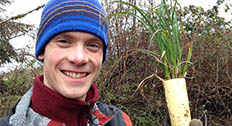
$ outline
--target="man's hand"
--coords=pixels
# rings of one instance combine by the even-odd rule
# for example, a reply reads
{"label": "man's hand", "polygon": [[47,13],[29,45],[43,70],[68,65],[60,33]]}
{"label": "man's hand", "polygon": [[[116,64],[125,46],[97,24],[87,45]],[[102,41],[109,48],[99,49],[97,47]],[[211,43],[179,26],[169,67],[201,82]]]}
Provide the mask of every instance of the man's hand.
{"label": "man's hand", "polygon": [[199,119],[192,119],[189,125],[190,126],[203,126],[202,120],[201,122]]}

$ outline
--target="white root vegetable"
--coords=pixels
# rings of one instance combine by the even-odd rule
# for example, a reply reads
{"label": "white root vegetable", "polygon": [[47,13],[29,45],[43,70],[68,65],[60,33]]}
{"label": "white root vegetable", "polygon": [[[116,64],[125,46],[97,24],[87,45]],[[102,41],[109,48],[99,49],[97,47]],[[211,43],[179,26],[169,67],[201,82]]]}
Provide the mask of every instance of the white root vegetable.
{"label": "white root vegetable", "polygon": [[187,93],[186,82],[184,78],[178,78],[169,80],[163,82],[163,86],[164,86],[166,100],[170,118],[171,122],[171,126],[189,126],[190,120],[191,122],[191,117],[190,113],[189,102]]}

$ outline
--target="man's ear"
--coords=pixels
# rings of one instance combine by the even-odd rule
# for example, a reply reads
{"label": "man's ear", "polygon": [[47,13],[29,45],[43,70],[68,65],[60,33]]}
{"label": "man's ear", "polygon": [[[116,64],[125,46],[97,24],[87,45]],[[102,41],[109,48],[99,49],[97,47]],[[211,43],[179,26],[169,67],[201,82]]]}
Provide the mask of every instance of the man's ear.
{"label": "man's ear", "polygon": [[39,54],[38,57],[39,60],[42,61],[44,60],[44,58],[43,54]]}

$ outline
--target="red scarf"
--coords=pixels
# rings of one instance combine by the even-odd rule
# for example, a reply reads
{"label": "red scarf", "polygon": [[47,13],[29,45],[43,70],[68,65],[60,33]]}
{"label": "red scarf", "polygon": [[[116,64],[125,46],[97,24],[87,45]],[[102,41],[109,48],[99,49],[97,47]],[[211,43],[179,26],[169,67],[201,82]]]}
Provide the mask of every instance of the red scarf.
{"label": "red scarf", "polygon": [[61,124],[62,125],[63,123],[69,126],[85,126],[88,121],[88,117],[91,113],[92,108],[95,102],[97,101],[98,97],[98,92],[97,88],[95,84],[93,84],[87,94],[86,101],[84,101],[69,99],[55,92],[43,84],[43,75],[40,75],[35,78],[34,82],[32,98],[31,108],[36,112],[52,120],[49,124],[50,126],[55,125]]}

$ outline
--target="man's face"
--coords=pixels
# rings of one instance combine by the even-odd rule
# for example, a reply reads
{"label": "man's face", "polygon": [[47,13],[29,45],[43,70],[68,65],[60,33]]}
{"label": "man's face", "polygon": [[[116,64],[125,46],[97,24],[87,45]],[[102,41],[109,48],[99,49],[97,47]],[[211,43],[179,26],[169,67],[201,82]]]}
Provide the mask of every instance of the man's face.
{"label": "man's face", "polygon": [[100,70],[102,65],[103,55],[103,41],[94,35],[88,33],[76,31],[71,31],[69,32],[65,32],[57,35],[53,37],[47,45],[46,45],[44,53],[39,56],[39,59],[44,60],[44,84],[48,87],[64,96],[68,98],[83,100],[84,101],[87,93],[91,85],[96,78]]}

